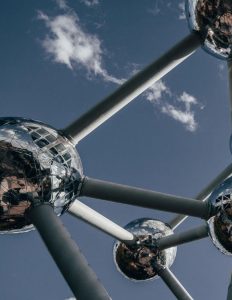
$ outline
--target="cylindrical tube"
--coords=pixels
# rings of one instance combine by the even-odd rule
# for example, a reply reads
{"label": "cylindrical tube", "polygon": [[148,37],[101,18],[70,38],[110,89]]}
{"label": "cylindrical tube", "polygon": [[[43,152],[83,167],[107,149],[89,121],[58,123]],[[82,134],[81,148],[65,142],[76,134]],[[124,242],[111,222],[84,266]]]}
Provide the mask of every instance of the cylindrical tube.
{"label": "cylindrical tube", "polygon": [[181,284],[172,272],[167,268],[163,269],[161,269],[157,270],[158,275],[160,276],[168,287],[176,297],[179,300],[193,300],[193,299],[183,286]]}
{"label": "cylindrical tube", "polygon": [[211,215],[211,207],[205,202],[201,202],[196,200],[164,194],[153,191],[122,185],[104,181],[89,178],[85,177],[83,181],[82,187],[80,192],[80,196],[86,196],[94,198],[132,205],[148,208],[171,212],[180,213],[205,219],[208,219]]}
{"label": "cylindrical tube", "polygon": [[76,144],[99,126],[124,107],[135,98],[174,68],[188,57],[200,46],[201,42],[199,35],[195,32],[193,32],[185,38],[143,70],[127,81],[118,89],[78,119],[61,131]]}
{"label": "cylindrical tube", "polygon": [[75,242],[71,239],[70,235],[59,218],[55,214],[52,207],[46,204],[42,204],[31,208],[28,214],[29,217],[39,232],[50,253],[75,296],[79,300],[109,300],[111,299],[93,271],[88,264],[84,256],[83,256]]}
{"label": "cylindrical tube", "polygon": [[[232,171],[232,164],[231,164],[227,167],[213,180],[199,193],[197,195],[195,198],[195,199],[203,201],[205,201],[214,189],[223,181],[229,176],[231,175]],[[185,215],[176,215],[169,223],[169,224],[173,230],[174,229],[176,228],[188,217]]]}
{"label": "cylindrical tube", "polygon": [[86,205],[78,200],[75,200],[68,210],[69,213],[74,216],[81,219],[89,224],[119,240],[127,244],[132,244],[135,242],[135,238],[133,234],[118,225]]}
{"label": "cylindrical tube", "polygon": [[177,233],[163,237],[157,240],[156,244],[159,249],[159,250],[163,250],[169,248],[186,243],[192,242],[193,241],[204,238],[208,236],[208,227],[206,224],[198,227],[181,233]]}

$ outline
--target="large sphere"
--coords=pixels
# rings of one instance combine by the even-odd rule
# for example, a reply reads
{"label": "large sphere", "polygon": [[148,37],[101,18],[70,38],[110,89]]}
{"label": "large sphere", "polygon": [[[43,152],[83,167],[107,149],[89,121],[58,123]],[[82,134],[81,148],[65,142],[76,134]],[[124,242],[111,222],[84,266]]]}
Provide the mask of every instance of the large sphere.
{"label": "large sphere", "polygon": [[186,13],[188,21],[191,29],[199,32],[204,42],[204,49],[208,52],[218,57],[223,59],[227,59],[231,57],[232,41],[232,0],[188,0],[186,7]]}
{"label": "large sphere", "polygon": [[213,242],[216,247],[223,253],[227,255],[232,255],[232,177],[230,177],[221,184],[214,191],[209,198],[210,203],[211,203],[215,206],[217,210],[217,214],[208,220],[209,228],[209,232]]}
{"label": "large sphere", "polygon": [[117,241],[115,244],[113,254],[115,263],[118,270],[128,279],[136,281],[141,281],[153,279],[157,275],[156,271],[157,267],[170,267],[173,263],[176,256],[176,247],[174,247],[160,251],[156,248],[156,240],[167,235],[173,234],[173,231],[167,225],[160,221],[152,219],[142,218],[131,222],[124,227],[126,229],[134,234],[137,238],[137,242],[133,245],[126,245],[125,243]]}
{"label": "large sphere", "polygon": [[18,118],[1,118],[0,121],[0,233],[11,233],[27,231],[33,228],[31,223],[26,214],[27,211],[34,201],[39,201],[52,204],[56,214],[60,215],[67,209],[69,205],[78,195],[78,189],[82,175],[82,166],[79,156],[71,143],[64,137],[51,127],[35,121]]}

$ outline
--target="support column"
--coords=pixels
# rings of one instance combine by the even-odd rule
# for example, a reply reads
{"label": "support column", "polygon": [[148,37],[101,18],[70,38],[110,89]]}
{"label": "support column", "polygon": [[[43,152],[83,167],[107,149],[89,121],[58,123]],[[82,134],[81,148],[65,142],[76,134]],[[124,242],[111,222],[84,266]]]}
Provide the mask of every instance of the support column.
{"label": "support column", "polygon": [[127,81],[113,93],[107,97],[101,102],[99,103],[78,119],[62,130],[64,134],[76,144],[86,136],[128,104],[130,102],[151,86],[187,58],[201,45],[201,38],[195,31],[190,34],[158,59],[152,63],[143,70]]}
{"label": "support column", "polygon": [[93,271],[75,243],[71,238],[70,235],[62,223],[59,217],[56,216],[51,206],[47,204],[42,204],[32,208],[29,212],[28,216],[39,232],[43,240],[54,260],[72,291],[75,296],[78,300],[109,300],[111,299]]}
{"label": "support column", "polygon": [[177,246],[182,244],[187,243],[200,239],[208,237],[208,226],[205,224],[193,229],[191,229],[181,233],[177,233],[163,237],[157,240],[156,244],[159,250],[163,250],[172,247]]}
{"label": "support column", "polygon": [[116,239],[121,241],[127,244],[127,245],[136,243],[135,242],[135,238],[133,234],[115,223],[110,220],[99,213],[78,200],[75,200],[69,208],[68,211],[71,215],[80,219],[100,230],[108,234]]}
{"label": "support column", "polygon": [[182,285],[171,271],[167,268],[164,269],[161,269],[157,270],[158,275],[160,276],[168,287],[176,297],[179,300],[194,300]]}
{"label": "support column", "polygon": [[80,196],[86,196],[99,199],[106,200],[118,203],[121,203],[159,210],[184,214],[201,218],[205,219],[209,219],[214,212],[213,207],[208,205],[208,203],[182,197],[175,196],[152,191],[129,186],[98,180],[85,177],[82,186],[80,193]]}

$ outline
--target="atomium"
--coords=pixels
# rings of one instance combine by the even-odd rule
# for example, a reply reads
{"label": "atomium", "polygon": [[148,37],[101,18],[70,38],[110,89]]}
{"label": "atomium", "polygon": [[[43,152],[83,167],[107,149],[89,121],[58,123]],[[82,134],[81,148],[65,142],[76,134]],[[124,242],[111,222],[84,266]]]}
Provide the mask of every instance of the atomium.
{"label": "atomium", "polygon": [[[232,36],[232,5],[230,0],[188,0],[186,4],[186,11],[191,31],[189,35],[139,73],[126,82],[114,92],[78,119],[63,129],[57,130],[40,122],[21,118],[0,118],[0,233],[24,232],[36,227],[57,265],[78,300],[110,300],[110,297],[85,259],[58,217],[66,211],[115,238],[117,241],[114,247],[113,254],[117,269],[126,277],[135,281],[150,280],[159,276],[179,300],[193,300],[170,269],[176,255],[176,246],[211,236],[214,245],[225,254],[232,255],[232,165],[228,166],[193,199],[143,189],[90,178],[83,175],[81,160],[75,149],[75,145],[153,84],[186,59],[200,46],[212,54],[228,60],[230,89],[230,96],[232,100],[232,66],[231,62]],[[87,197],[164,211],[178,214],[168,224],[152,219],[141,218],[131,222],[124,228],[116,224],[78,200],[77,197]],[[195,217],[203,220],[203,225],[180,233],[174,233],[173,230],[184,221],[187,216]],[[232,283],[231,294],[228,299],[232,300]]]}

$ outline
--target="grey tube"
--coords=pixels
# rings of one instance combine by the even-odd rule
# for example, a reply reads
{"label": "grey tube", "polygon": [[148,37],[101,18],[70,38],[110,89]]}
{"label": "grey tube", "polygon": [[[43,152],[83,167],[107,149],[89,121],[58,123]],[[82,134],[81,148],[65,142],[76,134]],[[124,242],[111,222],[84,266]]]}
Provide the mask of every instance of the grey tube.
{"label": "grey tube", "polygon": [[130,232],[113,222],[105,217],[99,213],[78,200],[75,200],[69,208],[68,211],[71,215],[78,218],[100,230],[108,234],[116,239],[121,241],[127,244],[133,244],[137,241],[135,241],[135,236]]}
{"label": "grey tube", "polygon": [[62,130],[63,133],[76,144],[99,126],[124,107],[135,98],[174,68],[192,54],[201,44],[200,36],[197,33],[193,32],[160,57],[160,58],[151,64],[146,68],[127,81],[112,94],[107,97],[101,102],[91,109],[85,114]]}
{"label": "grey tube", "polygon": [[159,249],[162,250],[179,245],[186,243],[187,243],[200,239],[204,238],[208,236],[208,226],[205,224],[193,229],[191,229],[181,233],[177,233],[163,237],[157,240],[156,244]]}
{"label": "grey tube", "polygon": [[228,65],[228,73],[229,89],[229,99],[230,101],[229,100],[230,104],[229,106],[230,112],[230,119],[232,123],[232,59],[229,59],[227,63]]}
{"label": "grey tube", "polygon": [[171,212],[184,213],[188,215],[205,219],[209,219],[212,212],[210,207],[207,202],[201,202],[196,200],[164,194],[148,190],[122,185],[104,181],[89,178],[85,177],[83,181],[82,187],[80,192],[80,196],[86,196],[114,202],[121,203],[154,209]]}
{"label": "grey tube", "polygon": [[167,268],[163,269],[161,269],[157,270],[158,275],[160,276],[168,287],[176,297],[179,300],[193,300],[193,299],[183,286],[181,284],[172,272]]}
{"label": "grey tube", "polygon": [[[195,198],[195,199],[199,200],[204,201],[208,198],[212,191],[222,182],[229,176],[231,175],[232,171],[232,164],[231,164],[223,170],[219,175],[202,190]],[[169,224],[173,230],[174,229],[176,228],[188,217],[185,215],[176,215],[169,223]]]}
{"label": "grey tube", "polygon": [[49,251],[61,272],[76,298],[79,300],[109,300],[111,299],[93,271],[75,243],[71,238],[70,235],[60,220],[55,214],[52,207],[46,204],[42,204],[31,209],[29,213],[29,217],[39,232]]}

